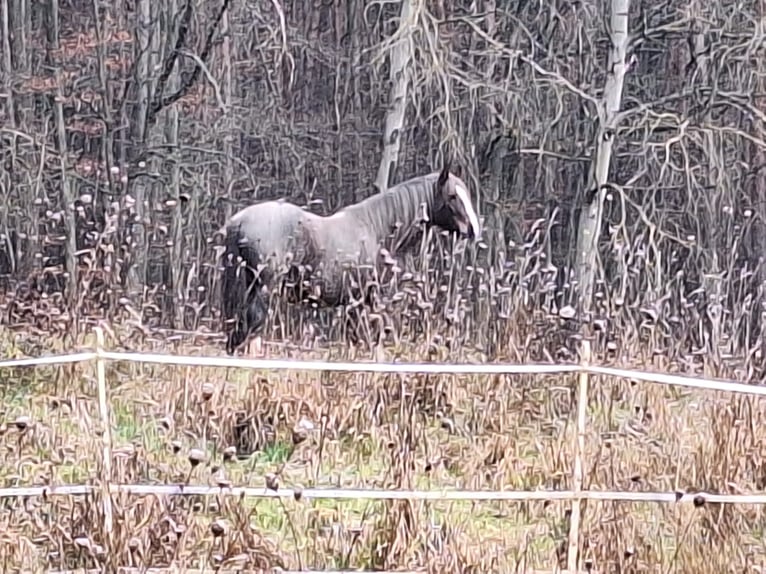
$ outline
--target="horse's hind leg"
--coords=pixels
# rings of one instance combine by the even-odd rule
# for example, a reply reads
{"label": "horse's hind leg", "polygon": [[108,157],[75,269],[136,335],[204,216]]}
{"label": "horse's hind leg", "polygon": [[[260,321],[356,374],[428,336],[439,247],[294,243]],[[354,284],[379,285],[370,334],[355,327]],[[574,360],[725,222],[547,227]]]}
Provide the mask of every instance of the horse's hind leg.
{"label": "horse's hind leg", "polygon": [[231,355],[246,341],[250,334],[256,333],[262,329],[267,317],[268,305],[261,295],[255,295],[244,312],[244,316],[240,315],[235,325],[229,334],[227,342],[227,353]]}

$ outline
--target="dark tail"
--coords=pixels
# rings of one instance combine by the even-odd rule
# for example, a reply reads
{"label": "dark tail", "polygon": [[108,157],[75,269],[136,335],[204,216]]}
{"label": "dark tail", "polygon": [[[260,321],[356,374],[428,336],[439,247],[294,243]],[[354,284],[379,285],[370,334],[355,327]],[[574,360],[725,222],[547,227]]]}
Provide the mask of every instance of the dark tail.
{"label": "dark tail", "polygon": [[260,328],[266,320],[266,305],[260,292],[261,283],[255,271],[260,263],[260,257],[257,251],[243,243],[240,226],[228,226],[226,232],[223,260],[222,307],[224,323],[224,330],[228,332],[226,350],[230,356],[246,340],[250,333]]}

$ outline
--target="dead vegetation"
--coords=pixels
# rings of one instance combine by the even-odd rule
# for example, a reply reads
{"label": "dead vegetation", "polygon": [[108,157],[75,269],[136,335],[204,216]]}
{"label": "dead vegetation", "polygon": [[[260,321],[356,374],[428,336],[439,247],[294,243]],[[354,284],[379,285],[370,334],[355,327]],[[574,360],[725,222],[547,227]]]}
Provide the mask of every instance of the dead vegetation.
{"label": "dead vegetation", "polygon": [[[443,240],[423,263],[400,261],[386,267],[377,306],[364,315],[368,348],[349,348],[341,315],[277,306],[266,339],[266,356],[344,360],[561,362],[575,359],[583,332],[591,331],[595,362],[756,382],[763,378],[765,149],[762,32],[755,3],[632,2],[630,63],[598,250],[603,272],[595,286],[593,316],[576,317],[570,253],[599,125],[596,101],[609,69],[602,54],[611,37],[603,19],[611,4],[478,2],[418,3],[408,103],[395,179],[434,168],[444,151],[454,153],[480,191],[489,244],[455,255]],[[284,197],[324,214],[364,196],[380,161],[380,131],[390,98],[388,48],[401,8],[393,3],[335,2],[60,3],[59,24],[39,2],[12,0],[4,18],[4,92],[0,227],[0,357],[20,357],[93,346],[92,326],[103,325],[111,348],[209,355],[221,353],[213,231],[234,208],[256,198]],[[571,489],[574,412],[574,377],[441,377],[257,372],[109,364],[113,483],[243,485],[303,491],[310,487],[461,489]],[[565,561],[569,503],[467,503],[207,497],[114,496],[114,532],[107,532],[100,489],[93,496],[2,498],[0,564],[8,572],[91,568],[115,571],[117,566],[256,568],[423,568],[432,572],[525,572],[535,568],[551,570]],[[762,400],[595,377],[591,385],[584,488],[736,493],[762,490],[766,482]],[[590,502],[584,508],[580,545],[585,564],[601,572],[758,572],[766,567],[761,508],[749,506]],[[55,484],[103,484],[99,412],[92,366],[0,370],[0,487]]]}
{"label": "dead vegetation", "polygon": [[[573,376],[444,376],[250,371],[108,363],[107,370],[112,420],[112,484],[194,484],[296,489],[294,498],[270,499],[194,495],[175,497],[116,495],[112,498],[115,528],[111,536],[104,530],[101,496],[4,499],[0,520],[6,541],[0,548],[0,560],[9,570],[23,565],[36,571],[128,566],[246,569],[424,569],[430,572],[509,572],[564,567],[570,503],[555,502],[435,502],[308,499],[300,494],[307,488],[482,489],[570,489],[575,435],[575,380]],[[421,282],[383,284],[380,307],[365,317],[384,316],[387,336],[365,348],[339,344],[344,334],[312,312],[291,307],[278,308],[272,323],[288,336],[266,341],[263,357],[341,360],[378,360],[532,362],[575,357],[577,338],[567,337],[567,310],[549,306],[554,299],[546,265],[534,264],[539,236],[530,238],[507,273],[483,266],[475,252],[434,251],[424,264]],[[594,376],[589,397],[584,489],[737,493],[761,490],[766,479],[762,400]],[[759,506],[592,502],[585,503],[580,542],[583,560],[601,572],[740,570],[764,565]],[[102,483],[100,422],[93,365],[0,371],[4,424],[1,442],[3,486]],[[645,369],[750,379],[756,363],[711,358],[694,351],[692,337],[663,338],[663,314],[640,330],[617,327],[626,313],[606,310],[594,342],[599,362]],[[110,347],[192,354],[221,354],[221,341],[138,328],[127,319],[108,323]],[[7,357],[62,350],[53,337],[39,337],[5,331],[3,345]],[[85,324],[75,347],[92,347],[94,341]],[[670,286],[667,313],[677,303]],[[450,273],[452,265],[469,269],[469,273]],[[556,336],[544,337],[544,322]],[[655,353],[659,340],[666,351]]]}

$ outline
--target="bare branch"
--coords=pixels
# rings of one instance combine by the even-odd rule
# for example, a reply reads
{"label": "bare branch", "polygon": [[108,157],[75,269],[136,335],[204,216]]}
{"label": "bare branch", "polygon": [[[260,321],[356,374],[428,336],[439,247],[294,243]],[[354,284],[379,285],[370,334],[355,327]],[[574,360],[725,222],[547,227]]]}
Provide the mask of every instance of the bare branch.
{"label": "bare branch", "polygon": [[206,64],[200,57],[193,53],[186,50],[180,50],[181,54],[194,60],[199,69],[201,69],[209,83],[213,88],[216,100],[223,114],[227,113],[227,108],[222,95],[220,86],[209,70]]}
{"label": "bare branch", "polygon": [[[156,119],[157,114],[163,109],[181,99],[197,81],[202,70],[198,63],[190,74],[182,74],[181,85],[176,92],[169,95],[163,95],[166,81],[165,70],[168,70],[167,75],[172,71],[175,60],[181,51],[179,43],[184,41],[187,32],[184,28],[183,23],[186,19],[186,12],[184,12],[184,19],[179,29],[179,35],[176,43],[177,47],[169,57],[174,60],[170,62],[166,61],[164,70],[159,82],[152,107],[149,112],[147,120],[148,125],[152,125]],[[223,0],[223,3],[209,29],[199,59],[203,64],[208,58],[213,46],[213,38],[224,13],[228,8],[231,0]]]}

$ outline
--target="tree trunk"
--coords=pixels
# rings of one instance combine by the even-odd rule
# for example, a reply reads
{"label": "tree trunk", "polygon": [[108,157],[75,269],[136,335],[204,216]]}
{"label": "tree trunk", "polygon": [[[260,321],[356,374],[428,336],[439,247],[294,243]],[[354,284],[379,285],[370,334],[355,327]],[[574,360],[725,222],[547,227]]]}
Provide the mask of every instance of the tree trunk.
{"label": "tree trunk", "polygon": [[[138,96],[131,123],[132,129],[129,158],[134,159],[148,137],[147,121],[150,102],[153,95],[151,77],[153,66],[154,46],[152,30],[154,26],[152,19],[152,0],[139,0],[139,20],[137,28],[137,47],[136,56],[138,60],[135,80]],[[142,295],[146,277],[148,250],[146,244],[145,221],[146,185],[142,179],[138,178],[131,183],[135,202],[135,218],[130,232],[132,261],[128,275],[128,293],[132,295]]]}
{"label": "tree trunk", "polygon": [[16,112],[15,99],[12,87],[12,81],[14,69],[13,62],[13,47],[11,41],[11,31],[12,27],[11,18],[11,0],[2,0],[2,42],[3,54],[2,63],[3,67],[4,87],[6,103],[6,113],[8,125],[14,128],[16,127]]}
{"label": "tree trunk", "polygon": [[392,84],[391,88],[389,109],[386,115],[382,156],[375,184],[380,193],[389,188],[391,177],[397,166],[408,100],[408,92],[410,77],[410,69],[413,52],[411,33],[417,16],[416,11],[415,0],[402,0],[399,25],[393,40],[394,44],[390,49],[390,76]]}
{"label": "tree trunk", "polygon": [[[65,267],[67,275],[65,286],[65,295],[72,317],[72,338],[76,340],[77,330],[77,308],[76,303],[79,284],[77,261],[77,238],[76,234],[75,199],[71,180],[68,175],[68,153],[67,136],[63,106],[64,99],[61,88],[63,79],[57,67],[56,72],[56,94],[54,100],[54,114],[57,136],[62,196],[66,239],[65,252]],[[49,17],[51,48],[53,52],[58,52],[60,48],[59,41],[59,9],[58,0],[51,0]]]}
{"label": "tree trunk", "polygon": [[[2,0],[2,43],[3,55],[2,59],[3,85],[6,96],[6,120],[9,127],[16,129],[16,109],[12,83],[14,72],[12,53],[13,49],[11,42],[11,21],[10,16],[12,8],[9,4],[12,0]],[[12,225],[9,219],[9,210],[0,210],[0,253],[7,252],[8,270],[11,274],[15,274],[17,270],[17,264],[14,243],[11,238]],[[3,182],[3,198],[4,205],[9,205],[11,182],[10,174],[3,173],[3,177],[8,175],[7,183]]]}
{"label": "tree trunk", "polygon": [[226,129],[224,136],[224,154],[225,158],[224,173],[224,188],[226,192],[226,197],[224,203],[224,216],[227,220],[233,213],[233,206],[231,202],[231,187],[234,178],[233,151],[233,139],[231,115],[232,111],[231,107],[233,94],[233,69],[232,48],[230,36],[231,30],[229,22],[230,18],[228,11],[223,16],[221,26],[223,61],[223,83],[222,87],[224,102],[227,108]]}
{"label": "tree trunk", "polygon": [[[766,223],[764,209],[766,205],[766,154],[762,148],[753,142],[749,142],[750,158],[750,165],[756,171],[752,180],[752,186],[750,192],[750,204],[758,207],[758,217],[753,218],[753,229],[750,242],[751,264],[756,273],[755,284],[762,287],[766,285],[766,259],[763,254],[766,247]],[[757,58],[756,92],[758,96],[754,97],[754,105],[759,112],[766,115],[766,65],[763,58]],[[762,314],[755,312],[754,317],[756,332],[760,333],[765,329]],[[761,22],[766,21],[766,0],[759,0],[757,11]],[[766,337],[758,336],[761,356],[766,356]],[[751,131],[755,132],[754,127],[751,123]]]}
{"label": "tree trunk", "polygon": [[586,318],[590,314],[593,293],[597,272],[597,251],[602,221],[602,213],[613,148],[622,96],[624,80],[627,69],[626,55],[628,46],[629,0],[612,0],[611,7],[610,27],[612,43],[608,61],[608,72],[604,90],[604,97],[599,103],[599,119],[600,123],[587,188],[585,200],[579,218],[575,269],[578,275],[579,295],[579,306],[582,318]]}
{"label": "tree trunk", "polygon": [[[721,250],[727,247],[720,242],[721,234],[725,233],[726,223],[715,221],[716,205],[729,202],[718,194],[726,194],[728,186],[718,186],[724,159],[721,154],[718,134],[708,130],[703,135],[706,161],[704,168],[703,185],[708,207],[705,214],[711,218],[704,227],[707,259],[706,271],[702,277],[702,283],[709,303],[717,303],[722,301],[723,289],[721,271]],[[693,59],[697,66],[691,81],[692,88],[707,87],[711,85],[710,63],[708,55],[710,47],[707,40],[707,26],[705,15],[698,1],[691,4],[693,37],[692,35]],[[719,361],[722,341],[722,318],[719,305],[713,304],[708,307],[707,317],[710,321],[710,336],[706,342],[708,357]]]}
{"label": "tree trunk", "polygon": [[485,240],[489,245],[489,257],[492,262],[502,253],[505,258],[508,245],[505,230],[505,223],[508,211],[508,200],[512,198],[509,192],[513,187],[518,161],[518,139],[514,133],[496,133],[488,141],[482,154],[480,165],[487,212],[487,220],[485,224]]}

